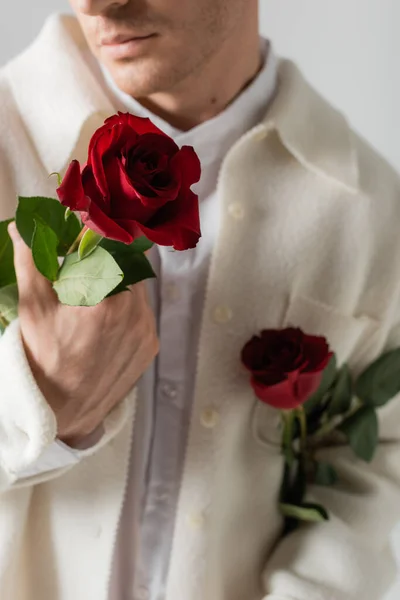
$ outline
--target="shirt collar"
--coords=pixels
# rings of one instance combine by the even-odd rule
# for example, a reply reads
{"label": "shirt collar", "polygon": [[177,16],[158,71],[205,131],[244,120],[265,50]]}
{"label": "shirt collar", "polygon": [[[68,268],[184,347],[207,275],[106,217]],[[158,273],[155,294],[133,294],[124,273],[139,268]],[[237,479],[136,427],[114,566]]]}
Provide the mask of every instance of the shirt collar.
{"label": "shirt collar", "polygon": [[[1,70],[9,83],[22,118],[47,171],[63,172],[72,158],[85,162],[88,142],[93,132],[115,109],[111,98],[96,76],[85,39],[76,19],[68,15],[53,15],[46,22],[40,34],[34,43]],[[352,140],[352,133],[345,118],[314,90],[303,77],[296,65],[288,60],[283,59],[278,62],[278,89],[262,121],[265,130],[276,129],[288,150],[306,167],[340,182],[351,190],[357,190],[358,168],[355,149]]]}
{"label": "shirt collar", "polygon": [[152,113],[130,96],[118,88],[105,68],[101,67],[105,81],[114,95],[119,108],[140,116],[149,118],[163,131],[174,139],[179,146],[186,145],[193,146],[199,156],[203,166],[212,164],[223,159],[232,145],[247,132],[261,122],[265,114],[266,109],[275,92],[277,81],[277,60],[270,41],[260,38],[260,49],[263,59],[263,65],[258,74],[254,79],[237,97],[227,108],[213,118],[202,123],[187,131],[182,131],[173,127],[167,122]]}

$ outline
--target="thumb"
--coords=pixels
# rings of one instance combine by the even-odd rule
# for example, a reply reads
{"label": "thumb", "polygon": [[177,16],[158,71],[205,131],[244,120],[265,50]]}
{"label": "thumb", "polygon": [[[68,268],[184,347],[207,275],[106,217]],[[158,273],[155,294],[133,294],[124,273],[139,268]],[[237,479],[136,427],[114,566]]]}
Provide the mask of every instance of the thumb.
{"label": "thumb", "polygon": [[26,244],[18,232],[15,222],[13,221],[8,226],[8,232],[13,243],[14,255],[14,264],[18,287],[20,301],[24,298],[31,298],[34,291],[44,293],[51,288],[50,282],[37,270],[33,259],[31,250]]}

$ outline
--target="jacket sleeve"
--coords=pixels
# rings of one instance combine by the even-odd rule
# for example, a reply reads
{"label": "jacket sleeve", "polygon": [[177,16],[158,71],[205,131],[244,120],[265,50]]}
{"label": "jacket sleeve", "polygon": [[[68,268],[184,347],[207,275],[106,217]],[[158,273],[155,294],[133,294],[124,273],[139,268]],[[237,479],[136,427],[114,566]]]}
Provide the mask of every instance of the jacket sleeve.
{"label": "jacket sleeve", "polygon": [[[390,534],[400,518],[400,394],[378,411],[380,440],[376,454],[372,462],[368,464],[355,457],[349,446],[334,446],[323,448],[319,454],[319,458],[332,464],[338,473],[339,480],[333,487],[310,486],[307,500],[321,504],[328,509],[330,520],[322,523],[305,524],[282,540],[277,546],[269,560],[263,576],[264,589],[268,592],[264,600],[381,600],[396,578],[396,565],[390,549]],[[391,330],[386,350],[400,346],[400,323]]]}
{"label": "jacket sleeve", "polygon": [[32,485],[58,476],[71,468],[80,460],[93,454],[118,434],[132,414],[136,393],[136,389],[108,415],[103,424],[104,434],[95,445],[85,450],[79,451],[79,460],[63,461],[49,469],[35,468],[54,443],[57,435],[57,424],[55,415],[38,387],[29,367],[20,335],[19,321],[12,322],[0,339],[0,392],[1,396],[0,407],[0,492],[14,486]]}
{"label": "jacket sleeve", "polygon": [[[0,493],[12,487],[29,486],[57,477],[73,467],[77,463],[96,452],[118,434],[132,414],[136,394],[135,390],[107,416],[103,424],[104,432],[100,440],[96,439],[92,446],[77,453],[68,452],[66,448],[62,448],[55,442],[57,433],[56,417],[38,387],[30,369],[21,340],[18,320],[12,323],[0,338]],[[25,149],[29,159],[29,138],[26,134],[7,83],[0,70],[0,221],[9,218],[15,213],[17,192],[21,191],[18,181],[18,171],[20,164],[21,146]]]}

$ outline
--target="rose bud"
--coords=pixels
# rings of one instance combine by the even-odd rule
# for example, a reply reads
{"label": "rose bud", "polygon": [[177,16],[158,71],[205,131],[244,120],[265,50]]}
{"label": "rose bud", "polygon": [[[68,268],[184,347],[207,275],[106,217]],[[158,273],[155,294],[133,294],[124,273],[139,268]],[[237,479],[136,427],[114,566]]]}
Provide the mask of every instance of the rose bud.
{"label": "rose bud", "polygon": [[105,121],[104,125],[95,132],[90,142],[87,162],[82,169],[78,161],[71,163],[57,192],[61,203],[72,210],[80,212],[82,221],[88,228],[104,237],[129,244],[139,237],[146,236],[150,241],[163,246],[172,246],[177,250],[184,250],[195,247],[201,235],[198,198],[189,188],[200,179],[201,170],[199,160],[192,147],[185,146],[180,149],[172,139],[156,127],[150,120],[119,112]]}
{"label": "rose bud", "polygon": [[290,327],[282,330],[263,330],[259,336],[255,336],[244,346],[241,356],[243,364],[251,373],[251,384],[256,395],[260,400],[278,409],[285,410],[293,409],[303,404],[319,388],[324,370],[328,364],[333,354],[329,349],[328,343],[324,337],[307,335],[299,328]]}

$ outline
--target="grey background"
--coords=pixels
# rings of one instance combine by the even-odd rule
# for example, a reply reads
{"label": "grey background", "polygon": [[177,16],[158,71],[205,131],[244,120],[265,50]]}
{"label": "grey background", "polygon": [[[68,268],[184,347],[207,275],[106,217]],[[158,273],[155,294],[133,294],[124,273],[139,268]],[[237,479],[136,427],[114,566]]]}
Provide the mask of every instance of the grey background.
{"label": "grey background", "polygon": [[[376,147],[396,168],[400,171],[400,151],[398,138],[400,130],[400,72],[398,65],[400,54],[400,4],[398,0],[260,0],[262,32],[272,40],[278,53],[295,59],[311,82],[334,104],[348,116],[354,127]],[[0,65],[7,61],[26,46],[38,32],[45,18],[52,12],[69,10],[68,0],[48,0],[13,2],[2,0],[7,7],[2,7],[2,18],[0,22]],[[393,539],[400,567],[400,526]],[[398,600],[400,596],[400,577],[399,582],[385,600]]]}

